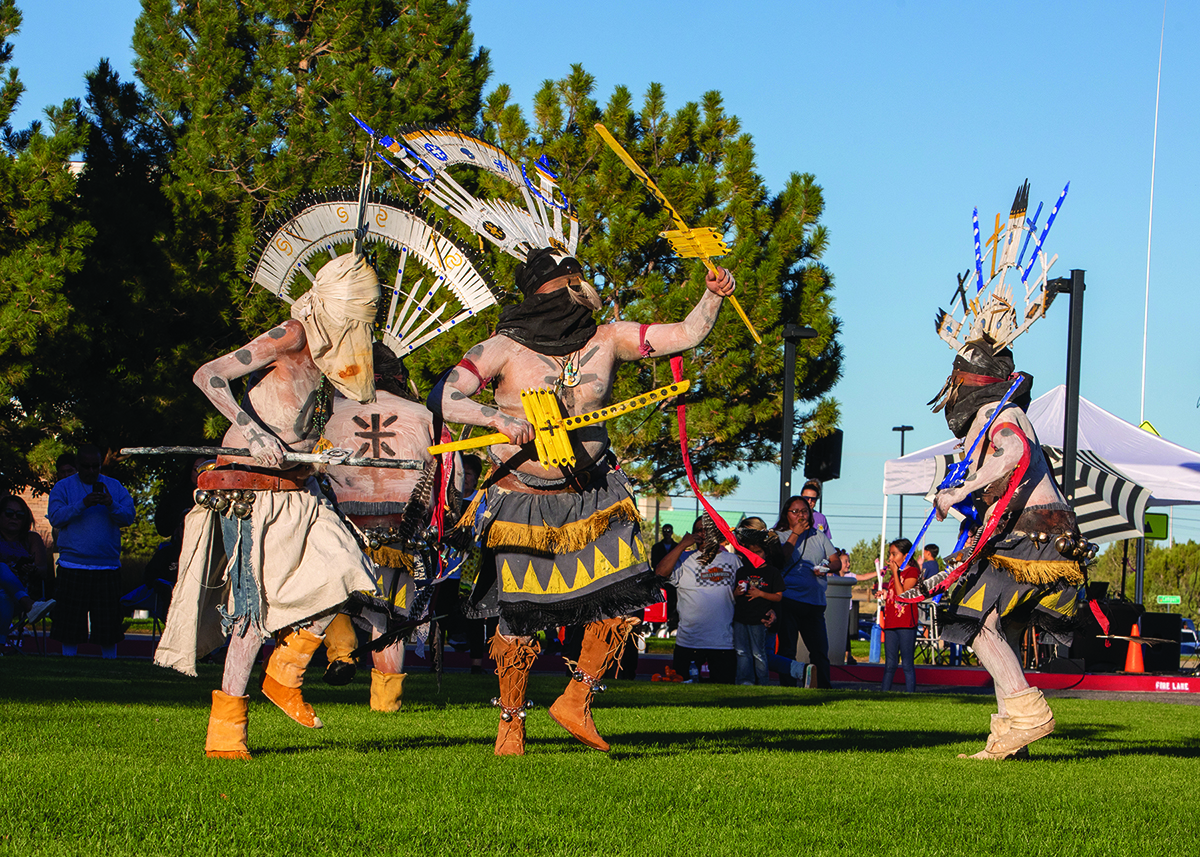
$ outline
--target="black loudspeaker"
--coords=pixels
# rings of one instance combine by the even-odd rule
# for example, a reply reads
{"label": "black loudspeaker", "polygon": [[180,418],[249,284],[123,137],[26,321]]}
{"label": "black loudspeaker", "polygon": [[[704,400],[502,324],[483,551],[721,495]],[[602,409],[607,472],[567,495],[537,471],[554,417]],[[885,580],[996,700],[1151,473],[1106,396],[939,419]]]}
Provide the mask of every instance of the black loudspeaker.
{"label": "black loudspeaker", "polygon": [[822,482],[839,478],[842,453],[843,431],[836,428],[832,433],[808,445],[806,450],[805,459],[804,475],[805,479],[818,479]]}
{"label": "black loudspeaker", "polygon": [[1143,662],[1145,671],[1149,673],[1178,673],[1180,666],[1180,644],[1182,633],[1182,620],[1180,614],[1164,613],[1144,613],[1141,618],[1140,636],[1170,640],[1171,642],[1143,646]]}
{"label": "black loudspeaker", "polygon": [[[1124,670],[1128,644],[1125,640],[1114,640],[1107,647],[1104,640],[1098,638],[1102,631],[1090,608],[1084,607],[1077,614],[1078,622],[1070,649],[1070,659],[1084,659],[1088,672],[1111,672]],[[1124,601],[1113,600],[1097,602],[1110,623],[1109,634],[1128,635],[1138,617],[1143,611],[1142,605]],[[1147,652],[1152,647],[1143,647],[1143,653]]]}

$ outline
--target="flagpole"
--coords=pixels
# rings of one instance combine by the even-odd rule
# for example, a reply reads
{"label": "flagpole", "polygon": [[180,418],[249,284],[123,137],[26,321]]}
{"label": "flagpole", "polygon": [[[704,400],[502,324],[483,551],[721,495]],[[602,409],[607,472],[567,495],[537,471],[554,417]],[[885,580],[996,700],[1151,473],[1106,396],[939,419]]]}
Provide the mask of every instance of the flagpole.
{"label": "flagpole", "polygon": [[1144,318],[1141,384],[1140,423],[1145,421],[1145,387],[1147,356],[1148,320],[1152,235],[1153,208],[1159,105],[1159,98],[1161,87],[1161,66],[1165,28],[1166,0],[1164,0],[1162,27],[1160,34],[1160,48],[1156,89],[1156,101],[1153,140],[1147,252]]}

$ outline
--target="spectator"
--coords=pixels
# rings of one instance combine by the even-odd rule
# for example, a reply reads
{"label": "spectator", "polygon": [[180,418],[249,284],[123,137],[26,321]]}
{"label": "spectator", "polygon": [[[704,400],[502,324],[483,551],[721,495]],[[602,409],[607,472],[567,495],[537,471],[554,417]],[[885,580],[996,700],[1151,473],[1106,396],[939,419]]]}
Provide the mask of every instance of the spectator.
{"label": "spectator", "polygon": [[25,501],[18,496],[9,494],[0,501],[0,562],[8,565],[21,581],[25,590],[46,598],[53,583],[46,547],[40,535],[32,529],[33,515]]}
{"label": "spectator", "polygon": [[56,463],[55,482],[60,481],[74,475],[78,472],[76,464],[76,455],[73,453],[62,453],[56,459]]}
{"label": "spectator", "polygon": [[[659,576],[670,579],[678,593],[680,615],[673,665],[678,674],[690,674],[691,665],[708,664],[711,682],[732,684],[735,678],[736,660],[733,641],[734,586],[741,561],[739,557],[721,549],[723,539],[708,515],[703,515],[694,523],[692,532],[686,535],[668,552],[655,569]],[[676,564],[683,552],[693,546],[697,548],[681,564]]]}
{"label": "spectator", "polygon": [[64,656],[76,656],[78,644],[89,640],[87,619],[91,618],[90,641],[101,646],[103,658],[116,658],[116,645],[123,637],[121,622],[120,528],[132,524],[135,517],[133,501],[119,482],[101,474],[101,453],[97,447],[88,445],[80,448],[77,459],[78,473],[57,483],[50,493],[47,516],[51,524],[59,529],[59,556],[56,587],[57,605],[54,611],[51,638],[61,642]]}
{"label": "spectator", "polygon": [[[494,631],[496,621],[481,619],[464,618],[463,621],[469,646],[471,662],[471,674],[483,675],[483,659],[487,649],[486,642]],[[483,463],[479,456],[472,454],[462,455],[463,475],[462,501],[464,510],[474,501],[482,475]],[[458,607],[461,616],[461,599],[470,593],[470,588],[473,580],[463,580],[461,576],[463,562],[461,559],[456,569],[456,584],[460,600]],[[476,520],[485,511],[482,507],[476,511]],[[479,558],[477,547],[473,560],[477,566]]]}
{"label": "spectator", "polygon": [[673,536],[673,526],[668,523],[661,526],[661,540],[654,544],[651,549],[651,565],[656,568],[659,561],[675,546],[676,542]]}
{"label": "spectator", "polygon": [[[675,588],[668,580],[664,579],[662,590],[666,598],[665,609],[666,618],[664,622],[657,623],[656,636],[666,639],[678,627],[678,600]],[[657,568],[660,561],[676,544],[673,534],[673,526],[665,523],[661,528],[662,539],[651,547],[651,568]],[[651,610],[659,605],[652,605]]]}
{"label": "spectator", "polygon": [[777,535],[767,529],[761,518],[751,517],[744,520],[735,533],[740,545],[764,558],[765,563],[757,568],[745,560],[738,572],[733,623],[734,646],[737,660],[736,683],[740,685],[764,685],[768,683],[767,640],[767,628],[764,621],[772,607],[782,600],[784,584],[779,566],[782,555]]}
{"label": "spectator", "polygon": [[912,542],[903,538],[891,542],[888,549],[887,574],[882,592],[885,662],[882,691],[890,691],[898,659],[902,666],[905,678],[905,691],[911,693],[916,690],[914,661],[916,634],[918,620],[916,604],[896,602],[895,598],[916,585],[921,573],[914,559],[910,559],[908,566],[901,570],[900,566],[912,547]]}
{"label": "spectator", "polygon": [[26,617],[25,621],[31,624],[37,621],[56,603],[52,600],[34,602],[18,577],[6,564],[0,562],[0,642],[6,638],[14,617],[21,614]]}
{"label": "spectator", "polygon": [[160,536],[168,540],[160,544],[146,566],[143,578],[144,584],[159,592],[169,604],[170,590],[160,591],[161,581],[174,585],[178,577],[178,564],[182,547],[184,519],[194,505],[194,494],[197,488],[200,474],[215,465],[216,460],[201,456],[190,460],[186,471],[178,474],[172,484],[164,485],[157,494],[155,501],[154,522],[156,530]]}
{"label": "spectator", "polygon": [[822,486],[821,480],[811,479],[805,482],[800,496],[806,500],[812,512],[812,519],[814,528],[832,542],[832,536],[826,516],[816,509],[821,496]]}
{"label": "spectator", "polygon": [[940,572],[942,567],[938,558],[940,551],[939,545],[928,543],[924,546],[923,555],[923,561],[921,565],[922,578],[927,579]]}
{"label": "spectator", "polygon": [[[825,573],[841,571],[842,559],[827,536],[814,528],[810,504],[801,496],[793,496],[783,505],[779,522],[774,527],[780,539],[785,558],[784,583],[784,598],[780,601],[778,655],[795,661],[798,636],[803,639],[815,669],[817,688],[831,688],[829,648],[824,616],[826,603],[825,590],[821,583]],[[795,686],[795,677],[781,674],[780,681],[784,686]]]}

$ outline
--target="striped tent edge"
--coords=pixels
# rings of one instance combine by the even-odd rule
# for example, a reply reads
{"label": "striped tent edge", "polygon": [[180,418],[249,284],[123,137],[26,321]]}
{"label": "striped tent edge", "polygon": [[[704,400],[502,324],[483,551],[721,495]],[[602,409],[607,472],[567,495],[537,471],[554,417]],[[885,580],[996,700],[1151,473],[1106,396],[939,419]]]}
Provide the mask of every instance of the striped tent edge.
{"label": "striped tent edge", "polygon": [[[1074,507],[1080,532],[1088,540],[1099,544],[1142,537],[1145,510],[1151,495],[1149,490],[1130,479],[1100,456],[1089,450],[1077,451]],[[950,454],[935,456],[935,472],[931,488],[926,498],[930,500],[957,456]],[[1063,453],[1061,448],[1042,445],[1058,484],[1063,485]]]}

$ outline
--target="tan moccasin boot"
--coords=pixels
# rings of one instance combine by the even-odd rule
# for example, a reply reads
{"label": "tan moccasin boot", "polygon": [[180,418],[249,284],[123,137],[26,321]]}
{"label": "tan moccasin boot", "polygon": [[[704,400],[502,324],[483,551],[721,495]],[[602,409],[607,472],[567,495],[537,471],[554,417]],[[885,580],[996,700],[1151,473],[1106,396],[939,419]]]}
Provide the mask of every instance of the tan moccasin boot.
{"label": "tan moccasin boot", "polygon": [[373,667],[371,674],[370,708],[374,711],[385,712],[396,712],[401,710],[403,685],[407,673],[385,673]]}
{"label": "tan moccasin boot", "polygon": [[322,644],[324,638],[313,634],[304,628],[291,633],[276,646],[268,662],[262,688],[263,693],[286,714],[299,724],[308,728],[320,728],[324,725],[315,714],[311,706],[304,701],[301,692],[304,680],[304,672],[317,648]]}
{"label": "tan moccasin boot", "polygon": [[231,696],[220,690],[214,690],[212,696],[212,705],[206,739],[205,751],[208,758],[252,759],[247,747],[248,727],[248,704],[249,696]]}
{"label": "tan moccasin boot", "polygon": [[524,755],[526,709],[532,705],[526,699],[529,672],[540,651],[540,645],[535,641],[531,644],[496,633],[490,642],[489,654],[497,665],[496,673],[499,678],[500,696],[491,700],[501,711],[494,751],[495,755]]}

